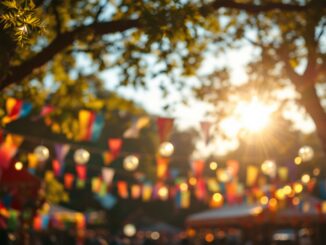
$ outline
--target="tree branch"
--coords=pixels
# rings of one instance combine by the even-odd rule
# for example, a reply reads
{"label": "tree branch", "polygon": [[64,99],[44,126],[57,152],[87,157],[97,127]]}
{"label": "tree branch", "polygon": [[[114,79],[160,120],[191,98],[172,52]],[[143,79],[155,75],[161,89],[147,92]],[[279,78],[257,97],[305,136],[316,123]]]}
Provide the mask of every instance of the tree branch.
{"label": "tree branch", "polygon": [[133,20],[122,20],[106,22],[96,23],[86,26],[79,27],[72,31],[63,33],[59,35],[45,48],[40,52],[33,57],[27,60],[20,65],[11,68],[9,72],[10,75],[0,82],[0,91],[12,84],[18,82],[22,80],[28,75],[32,73],[34,69],[38,68],[45,64],[52,59],[55,55],[63,50],[72,44],[76,40],[80,39],[80,34],[84,33],[88,31],[92,31],[96,35],[101,35],[113,33],[118,32],[122,32],[133,28],[140,27],[140,21],[137,19]]}
{"label": "tree branch", "polygon": [[[293,4],[275,3],[270,3],[258,5],[256,4],[243,3],[237,2],[233,0],[216,0],[214,1],[208,5],[204,6],[201,10],[202,14],[207,15],[209,11],[209,9],[213,9],[216,10],[222,8],[227,8],[232,9],[243,10],[249,13],[258,13],[270,11],[274,10],[291,11],[303,11],[307,10],[311,5],[310,4],[304,5]],[[326,2],[322,4],[323,9],[324,8],[326,7]]]}

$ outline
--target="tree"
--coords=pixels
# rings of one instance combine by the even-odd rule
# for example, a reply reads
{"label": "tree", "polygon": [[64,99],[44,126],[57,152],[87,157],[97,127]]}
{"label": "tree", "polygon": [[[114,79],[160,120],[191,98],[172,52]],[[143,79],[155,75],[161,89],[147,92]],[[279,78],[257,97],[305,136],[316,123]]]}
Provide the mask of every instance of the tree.
{"label": "tree", "polygon": [[[231,84],[232,89],[246,90],[249,86],[260,92],[272,87],[294,86],[299,96],[299,102],[313,119],[320,139],[326,153],[326,114],[322,105],[322,98],[318,96],[316,87],[322,85],[325,79],[325,47],[323,43],[324,37],[326,3],[322,0],[262,1],[219,0],[209,1],[176,1],[168,0],[146,1],[88,1],[78,0],[64,1],[17,0],[3,2],[0,8],[1,18],[1,50],[0,89],[6,89],[8,94],[17,94],[35,100],[36,96],[39,105],[47,99],[58,101],[68,107],[79,105],[86,107],[91,100],[97,109],[103,107],[97,103],[96,92],[105,88],[98,74],[106,68],[119,68],[119,81],[121,85],[146,86],[147,81],[162,74],[169,76],[171,81],[180,89],[185,85],[183,77],[195,74],[207,50],[215,47],[217,51],[240,44],[250,36],[250,42],[258,46],[259,53],[249,67],[250,81],[244,86],[235,88],[219,71],[216,79],[206,82],[198,94],[200,98],[224,100]],[[79,70],[78,60],[88,57],[90,69]],[[51,93],[46,90],[49,79],[51,80]],[[59,101],[63,96],[68,96],[69,100]]]}

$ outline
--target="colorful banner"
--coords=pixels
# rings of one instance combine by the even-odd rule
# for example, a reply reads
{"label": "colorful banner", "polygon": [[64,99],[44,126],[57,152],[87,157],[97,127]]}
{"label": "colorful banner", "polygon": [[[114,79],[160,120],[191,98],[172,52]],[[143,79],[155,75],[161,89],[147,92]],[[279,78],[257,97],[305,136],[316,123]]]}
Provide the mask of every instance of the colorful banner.
{"label": "colorful banner", "polygon": [[6,101],[6,109],[7,115],[2,119],[2,123],[5,124],[7,124],[15,120],[28,116],[32,109],[32,104],[30,103],[24,102],[21,100],[13,98],[8,98]]}
{"label": "colorful banner", "polygon": [[16,135],[12,134],[8,134],[5,139],[5,140],[0,146],[0,167],[7,169],[9,166],[12,159],[16,153],[19,147],[23,141],[23,137],[21,136]]}
{"label": "colorful banner", "polygon": [[65,158],[68,153],[70,149],[70,145],[66,144],[54,144],[55,154],[56,154],[56,158],[58,161],[60,167],[58,171],[59,171],[58,175],[55,176],[61,176],[63,174],[65,166]]}
{"label": "colorful banner", "polygon": [[156,158],[157,168],[157,178],[161,180],[163,180],[167,178],[168,177],[169,163],[169,158],[162,157],[158,155]]}
{"label": "colorful banner", "polygon": [[99,137],[104,126],[105,120],[104,122],[104,117],[102,114],[98,114],[94,112],[86,110],[80,110],[79,113],[79,140],[84,141],[97,141]]}

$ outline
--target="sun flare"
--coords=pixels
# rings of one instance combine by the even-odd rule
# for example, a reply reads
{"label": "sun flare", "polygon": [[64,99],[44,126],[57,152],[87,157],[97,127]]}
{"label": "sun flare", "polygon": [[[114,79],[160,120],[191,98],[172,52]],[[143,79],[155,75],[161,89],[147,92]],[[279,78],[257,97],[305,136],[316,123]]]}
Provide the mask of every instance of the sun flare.
{"label": "sun flare", "polygon": [[256,132],[260,131],[266,127],[268,125],[271,113],[272,113],[272,108],[269,106],[263,103],[256,98],[255,97],[252,101],[248,102],[240,102],[237,107],[236,111],[239,116],[239,124],[240,122],[242,128],[247,130],[251,132]]}
{"label": "sun flare", "polygon": [[228,117],[223,120],[221,126],[222,129],[228,136],[233,137],[243,130],[253,133],[257,133],[261,131],[267,127],[270,122],[270,117],[274,110],[273,106],[266,104],[262,102],[255,96],[252,100],[248,101],[239,101],[233,113]]}

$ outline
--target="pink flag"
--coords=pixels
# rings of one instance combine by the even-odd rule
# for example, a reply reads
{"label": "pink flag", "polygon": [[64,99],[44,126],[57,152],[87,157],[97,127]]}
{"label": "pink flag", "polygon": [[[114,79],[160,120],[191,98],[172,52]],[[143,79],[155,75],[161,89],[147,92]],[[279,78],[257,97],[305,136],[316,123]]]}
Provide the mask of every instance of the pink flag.
{"label": "pink flag", "polygon": [[102,170],[102,177],[104,182],[108,185],[110,185],[111,184],[114,177],[115,172],[114,169],[105,167],[103,167]]}

